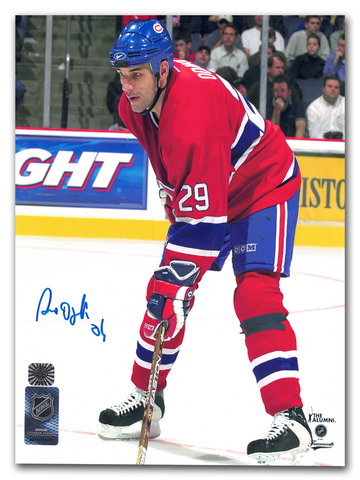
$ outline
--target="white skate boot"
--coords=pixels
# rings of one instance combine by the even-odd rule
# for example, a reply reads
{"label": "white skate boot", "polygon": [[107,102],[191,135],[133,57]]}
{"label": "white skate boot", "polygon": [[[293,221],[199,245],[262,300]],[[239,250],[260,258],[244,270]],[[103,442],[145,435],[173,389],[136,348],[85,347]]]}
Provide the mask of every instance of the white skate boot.
{"label": "white skate boot", "polygon": [[265,437],[251,442],[247,448],[247,453],[250,458],[256,460],[257,464],[268,465],[274,464],[277,459],[282,455],[290,453],[294,459],[290,465],[307,465],[312,462],[313,457],[311,448],[312,442],[312,435],[301,407],[296,407],[278,413],[274,415],[272,424],[269,432]]}
{"label": "white skate boot", "polygon": [[[135,388],[130,394],[127,399],[118,405],[113,406],[101,412],[99,417],[99,421],[104,430],[97,434],[102,440],[115,440],[138,439],[140,438],[146,398],[146,392],[137,388]],[[165,411],[164,396],[162,391],[156,393],[150,432],[149,439],[155,438],[160,435],[160,428],[159,421],[163,416]]]}

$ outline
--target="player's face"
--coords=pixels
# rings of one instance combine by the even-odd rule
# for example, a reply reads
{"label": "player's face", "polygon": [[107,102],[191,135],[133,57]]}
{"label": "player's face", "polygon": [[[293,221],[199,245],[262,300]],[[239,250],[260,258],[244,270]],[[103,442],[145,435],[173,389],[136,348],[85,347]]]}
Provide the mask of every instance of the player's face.
{"label": "player's face", "polygon": [[141,113],[149,107],[153,101],[157,91],[157,86],[156,79],[151,70],[149,64],[146,64],[128,68],[121,68],[117,70],[120,76],[123,92],[124,90],[126,96],[130,103],[132,110],[137,113]]}
{"label": "player's face", "polygon": [[310,38],[307,43],[307,50],[309,54],[309,55],[314,56],[316,55],[319,49],[319,45],[318,41],[314,38]]}

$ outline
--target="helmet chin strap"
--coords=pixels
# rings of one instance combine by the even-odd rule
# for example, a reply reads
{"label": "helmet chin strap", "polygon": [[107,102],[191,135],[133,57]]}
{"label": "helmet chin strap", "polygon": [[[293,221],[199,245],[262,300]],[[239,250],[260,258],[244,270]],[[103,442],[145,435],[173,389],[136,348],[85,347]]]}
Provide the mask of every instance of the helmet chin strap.
{"label": "helmet chin strap", "polygon": [[169,70],[169,75],[168,75],[166,84],[164,87],[160,87],[159,84],[160,78],[159,74],[156,75],[157,81],[157,91],[153,101],[151,105],[141,112],[134,112],[139,114],[140,115],[146,115],[150,113],[157,103],[162,92],[168,85],[170,78],[171,78],[172,70]]}

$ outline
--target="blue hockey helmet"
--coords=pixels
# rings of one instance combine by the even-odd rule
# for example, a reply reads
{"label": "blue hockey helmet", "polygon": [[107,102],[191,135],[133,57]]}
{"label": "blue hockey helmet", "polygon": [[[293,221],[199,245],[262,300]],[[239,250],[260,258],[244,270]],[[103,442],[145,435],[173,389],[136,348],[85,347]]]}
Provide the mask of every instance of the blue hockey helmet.
{"label": "blue hockey helmet", "polygon": [[173,59],[173,44],[170,36],[167,30],[161,22],[157,20],[151,20],[147,21],[132,21],[122,31],[116,41],[113,48],[109,53],[109,60],[114,68],[125,68],[150,63],[154,75],[158,77],[161,62],[165,59],[169,62],[169,69],[173,69],[174,62]]}

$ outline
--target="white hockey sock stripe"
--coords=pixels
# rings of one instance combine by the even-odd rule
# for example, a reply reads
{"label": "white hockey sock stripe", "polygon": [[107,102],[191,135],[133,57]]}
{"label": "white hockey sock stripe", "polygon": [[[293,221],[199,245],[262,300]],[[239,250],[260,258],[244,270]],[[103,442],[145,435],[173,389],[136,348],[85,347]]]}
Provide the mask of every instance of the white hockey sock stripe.
{"label": "white hockey sock stripe", "polygon": [[[151,368],[152,359],[154,350],[154,346],[148,343],[140,337],[138,339],[136,352],[135,355],[135,362],[140,366],[147,369]],[[180,350],[180,346],[174,349],[166,348],[165,343],[164,344],[161,363],[160,370],[170,370],[175,362],[178,354]]]}
{"label": "white hockey sock stripe", "polygon": [[288,351],[274,351],[267,354],[261,356],[253,360],[250,364],[252,369],[256,367],[261,364],[277,358],[290,358],[297,357],[297,351],[295,350],[292,350]]}
{"label": "white hockey sock stripe", "polygon": [[[144,361],[140,359],[136,354],[135,356],[135,362],[142,368],[150,370],[152,362]],[[160,371],[169,370],[172,368],[173,364],[173,363],[165,365],[163,364],[160,365]]]}
{"label": "white hockey sock stripe", "polygon": [[259,387],[260,388],[282,378],[299,378],[297,353],[294,349],[290,351],[277,351],[271,352],[255,359],[251,362],[251,366]]}
{"label": "white hockey sock stripe", "polygon": [[[154,347],[153,345],[148,343],[140,337],[138,339],[138,343],[144,348],[152,352],[154,351]],[[178,348],[172,349],[166,348],[166,343],[165,341],[163,348],[163,354],[172,355],[179,352],[181,347],[182,346],[176,347]]]}
{"label": "white hockey sock stripe", "polygon": [[271,374],[259,381],[258,380],[258,385],[259,389],[260,389],[269,384],[277,380],[287,378],[294,378],[299,379],[299,372],[295,370],[282,370],[275,373]]}

